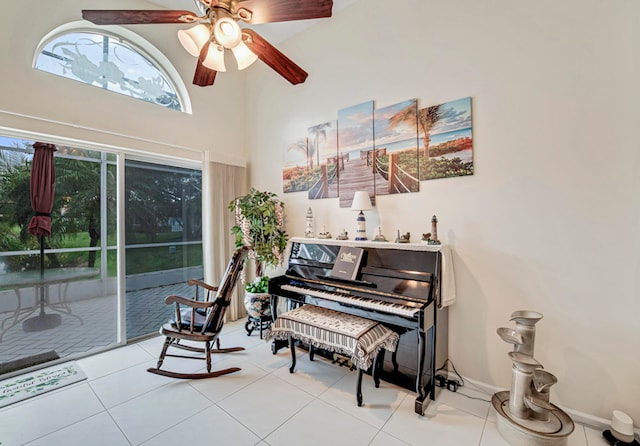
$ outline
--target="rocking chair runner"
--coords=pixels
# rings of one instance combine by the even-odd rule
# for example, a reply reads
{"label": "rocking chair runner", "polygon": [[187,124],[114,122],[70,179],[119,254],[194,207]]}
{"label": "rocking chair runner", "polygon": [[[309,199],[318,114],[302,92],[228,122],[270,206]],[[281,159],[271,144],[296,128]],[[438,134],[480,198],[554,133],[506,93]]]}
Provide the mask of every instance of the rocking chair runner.
{"label": "rocking chair runner", "polygon": [[[245,246],[235,251],[228,265],[219,288],[197,280],[190,280],[189,285],[195,285],[195,299],[190,299],[174,295],[168,296],[164,302],[168,304],[175,304],[176,308],[174,320],[163,325],[160,329],[160,333],[166,337],[164,344],[157,363],[157,368],[150,368],[146,370],[155,374],[184,379],[199,379],[215,377],[242,370],[236,367],[211,372],[211,353],[226,353],[244,350],[244,347],[220,348],[219,334],[223,326],[226,310],[230,303],[233,291],[248,252]],[[207,373],[185,373],[160,370],[166,356],[173,357],[206,360],[207,368]],[[168,347],[173,347],[194,352],[204,353],[204,357],[172,354],[167,353]],[[201,348],[180,344],[181,340],[189,341],[204,342],[205,347]],[[199,300],[199,288],[204,290],[204,300]],[[213,342],[217,343],[216,348],[212,349]]]}

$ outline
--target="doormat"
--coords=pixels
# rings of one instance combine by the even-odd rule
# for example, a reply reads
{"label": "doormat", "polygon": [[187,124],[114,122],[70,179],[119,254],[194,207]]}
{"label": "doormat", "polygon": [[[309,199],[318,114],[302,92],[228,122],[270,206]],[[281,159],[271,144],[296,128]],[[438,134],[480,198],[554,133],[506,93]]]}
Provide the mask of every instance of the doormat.
{"label": "doormat", "polygon": [[33,366],[60,359],[59,355],[54,350],[15,360],[3,363],[0,364],[0,379],[1,375],[15,372],[21,369],[25,369]]}
{"label": "doormat", "polygon": [[7,379],[0,382],[0,408],[18,402],[86,379],[86,376],[79,366],[74,362],[68,362]]}

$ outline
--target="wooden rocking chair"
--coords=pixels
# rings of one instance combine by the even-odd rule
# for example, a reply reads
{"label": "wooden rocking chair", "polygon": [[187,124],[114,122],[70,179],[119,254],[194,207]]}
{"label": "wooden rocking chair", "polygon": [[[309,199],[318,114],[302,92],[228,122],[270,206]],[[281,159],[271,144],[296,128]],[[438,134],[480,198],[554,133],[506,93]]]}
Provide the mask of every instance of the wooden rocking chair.
{"label": "wooden rocking chair", "polygon": [[[157,363],[157,368],[150,368],[146,371],[156,374],[181,379],[199,379],[215,377],[242,370],[236,367],[211,372],[211,353],[226,353],[244,350],[244,347],[220,348],[219,334],[222,328],[227,307],[229,306],[233,291],[248,252],[245,246],[235,251],[228,265],[220,286],[215,287],[197,280],[189,280],[189,285],[195,286],[195,299],[190,299],[174,295],[168,296],[164,302],[168,304],[175,304],[176,310],[174,320],[163,325],[160,329],[160,333],[166,337],[164,344]],[[206,360],[207,368],[207,373],[190,373],[174,372],[160,369],[165,357],[175,357],[193,359]],[[204,356],[189,356],[166,353],[169,347],[173,347],[194,352],[204,353]],[[204,342],[205,347],[201,348],[180,344],[180,340],[189,341]],[[199,299],[199,289],[203,289],[204,299]],[[211,348],[215,341],[216,349]]]}

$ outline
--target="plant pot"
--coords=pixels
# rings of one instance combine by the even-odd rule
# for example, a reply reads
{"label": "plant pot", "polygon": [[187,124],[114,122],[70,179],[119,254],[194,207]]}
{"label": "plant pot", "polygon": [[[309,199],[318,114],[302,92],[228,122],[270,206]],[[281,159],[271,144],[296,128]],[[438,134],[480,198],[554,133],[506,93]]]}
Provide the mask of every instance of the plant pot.
{"label": "plant pot", "polygon": [[271,295],[268,293],[255,293],[245,292],[244,303],[247,312],[250,317],[259,319],[266,316],[271,316],[271,312],[270,303]]}

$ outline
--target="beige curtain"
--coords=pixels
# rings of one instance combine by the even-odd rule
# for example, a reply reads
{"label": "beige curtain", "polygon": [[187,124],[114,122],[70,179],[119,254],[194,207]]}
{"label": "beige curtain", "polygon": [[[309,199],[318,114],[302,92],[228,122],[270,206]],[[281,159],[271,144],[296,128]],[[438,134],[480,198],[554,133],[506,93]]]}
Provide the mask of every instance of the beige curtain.
{"label": "beige curtain", "polygon": [[[231,233],[231,227],[235,224],[234,215],[228,208],[228,204],[235,198],[247,193],[246,178],[246,168],[214,162],[205,161],[203,168],[203,212],[204,228],[203,233],[205,282],[218,285],[235,248],[235,241]],[[243,284],[239,281],[234,296],[226,314],[227,319],[231,321],[246,317],[246,311],[243,304]]]}

